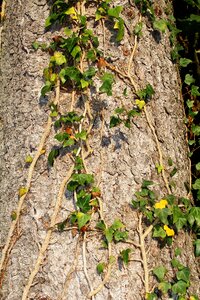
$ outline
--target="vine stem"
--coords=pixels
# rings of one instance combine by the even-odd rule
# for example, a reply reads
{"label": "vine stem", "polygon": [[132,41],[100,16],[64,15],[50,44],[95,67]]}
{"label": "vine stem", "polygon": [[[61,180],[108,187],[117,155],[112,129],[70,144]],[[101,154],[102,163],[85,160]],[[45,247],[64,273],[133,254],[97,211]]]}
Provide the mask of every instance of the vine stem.
{"label": "vine stem", "polygon": [[59,192],[57,198],[53,213],[51,218],[50,227],[48,230],[45,238],[40,249],[37,260],[31,273],[28,280],[23,292],[22,300],[26,300],[28,296],[29,291],[32,285],[34,279],[39,270],[41,264],[44,257],[44,255],[48,247],[53,230],[54,225],[55,227],[56,220],[60,207],[62,203],[62,198],[64,193],[65,187],[71,176],[73,172],[74,168],[74,163],[69,170],[66,176],[63,180],[60,186]]}
{"label": "vine stem", "polygon": [[[11,252],[12,248],[10,248],[11,241],[13,236],[16,229],[17,224],[18,224],[21,213],[22,207],[31,187],[31,183],[33,175],[34,169],[39,158],[42,154],[42,151],[47,138],[49,135],[51,130],[52,120],[51,116],[48,116],[46,127],[40,141],[38,148],[31,164],[29,168],[26,186],[26,193],[19,199],[18,206],[16,210],[16,219],[12,221],[12,222],[7,238],[4,248],[2,252],[2,256],[0,264],[0,274],[2,277],[2,272],[4,272],[6,267],[5,261],[7,261],[7,255]],[[56,90],[56,94],[54,104],[58,104],[60,95],[60,81],[58,78],[57,83]]]}

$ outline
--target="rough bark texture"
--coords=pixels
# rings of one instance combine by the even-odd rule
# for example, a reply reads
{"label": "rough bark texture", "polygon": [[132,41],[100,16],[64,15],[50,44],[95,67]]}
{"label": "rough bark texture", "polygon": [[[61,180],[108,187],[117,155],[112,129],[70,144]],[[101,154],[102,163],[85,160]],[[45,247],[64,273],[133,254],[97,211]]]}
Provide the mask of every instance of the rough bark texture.
{"label": "rough bark texture", "polygon": [[[5,242],[11,221],[10,215],[18,204],[18,188],[26,184],[27,171],[24,160],[27,155],[35,153],[47,119],[48,106],[43,99],[39,99],[43,70],[48,60],[48,55],[39,50],[37,53],[32,50],[31,43],[37,39],[46,40],[50,35],[44,33],[44,20],[48,15],[48,6],[45,0],[28,0],[14,1],[8,0],[2,39],[2,58],[1,115],[1,152],[0,169],[1,177],[0,200],[1,208],[0,212],[1,246]],[[103,197],[105,220],[110,225],[115,218],[120,218],[126,225],[131,237],[138,241],[136,229],[138,225],[138,216],[129,205],[133,196],[140,187],[143,179],[154,180],[160,198],[167,193],[161,177],[157,175],[155,165],[158,161],[158,154],[154,138],[144,116],[137,118],[130,130],[123,127],[109,129],[110,116],[115,108],[121,105],[122,94],[125,84],[116,77],[113,96],[94,94],[91,104],[95,118],[95,122],[90,139],[90,144],[94,151],[87,161],[89,171],[101,177],[101,188]],[[185,136],[183,105],[180,100],[178,78],[175,67],[170,60],[170,48],[168,35],[163,35],[157,42],[148,23],[144,17],[145,26],[134,59],[133,73],[140,89],[150,82],[156,91],[152,101],[146,107],[155,127],[163,154],[165,167],[170,156],[179,171],[174,177],[176,184],[175,195],[187,196],[184,183],[189,181],[189,166]],[[22,232],[11,253],[1,293],[1,299],[16,300],[21,298],[24,286],[37,257],[40,246],[45,236],[49,220],[61,182],[72,162],[67,156],[59,158],[52,169],[47,168],[47,154],[55,143],[53,139],[54,134],[53,129],[46,145],[46,154],[39,159],[35,170],[30,193],[27,198],[20,221],[19,227]],[[43,263],[31,289],[28,299],[57,299],[63,288],[65,277],[73,263],[77,239],[70,231],[59,233],[55,230]],[[144,297],[144,287],[141,278],[144,272],[140,261],[133,261],[125,268],[119,264],[115,264],[109,282],[95,298],[96,300],[107,299],[132,300]],[[94,288],[102,281],[96,272],[96,264],[101,261],[106,261],[107,251],[102,249],[99,234],[89,233],[87,240],[88,273]],[[83,270],[81,241],[76,271],[72,274],[70,283],[64,299],[86,299],[89,289]],[[190,237],[183,233],[174,243],[183,249],[183,263],[187,264],[192,271],[192,290],[199,296],[198,275]],[[168,262],[173,252],[169,248],[161,252],[156,242],[148,237],[147,246],[151,248],[148,255],[149,269],[157,265],[162,261],[170,267]],[[125,50],[130,51],[127,38],[118,47],[110,41],[105,48],[107,55],[112,54],[112,59],[117,67],[126,69],[128,57],[124,56]],[[68,214],[68,209],[74,210],[71,196],[67,194],[57,221],[63,220]],[[123,13],[128,25],[138,19],[136,7],[131,18],[127,16],[128,11],[134,9],[125,1],[120,1],[125,8]],[[128,247],[125,244],[112,245],[114,257],[123,249]],[[100,137],[101,119],[99,114],[103,109],[105,121],[102,141]],[[63,109],[69,107],[70,97],[63,94],[61,98]],[[140,250],[134,249],[133,259],[140,259]],[[129,96],[122,100],[130,104],[131,93],[128,87]],[[95,29],[102,40],[102,28]],[[106,37],[110,33],[106,28]]]}

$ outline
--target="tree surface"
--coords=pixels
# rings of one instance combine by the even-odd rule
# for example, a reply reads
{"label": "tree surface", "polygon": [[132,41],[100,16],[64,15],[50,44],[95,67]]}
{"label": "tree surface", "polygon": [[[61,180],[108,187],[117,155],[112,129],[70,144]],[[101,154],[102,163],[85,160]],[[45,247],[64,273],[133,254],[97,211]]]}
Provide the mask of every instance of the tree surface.
{"label": "tree surface", "polygon": [[[184,109],[181,99],[179,78],[176,65],[171,62],[170,51],[169,31],[162,34],[152,29],[152,25],[148,18],[140,15],[138,8],[128,1],[113,1],[113,5],[123,6],[122,16],[125,21],[125,34],[123,40],[116,44],[114,31],[110,29],[110,24],[99,22],[94,24],[94,19],[88,23],[99,40],[101,50],[109,64],[100,69],[96,68],[99,73],[94,80],[95,84],[89,90],[89,108],[83,126],[91,125],[86,149],[90,151],[85,161],[87,172],[94,175],[96,184],[101,189],[100,212],[108,228],[117,218],[124,224],[129,236],[129,242],[111,242],[108,250],[102,247],[102,236],[94,227],[99,218],[98,211],[93,213],[89,231],[84,232],[68,229],[58,230],[56,224],[63,222],[75,208],[74,195],[66,190],[67,180],[64,184],[64,192],[56,216],[55,209],[63,180],[74,166],[70,153],[66,151],[55,160],[53,167],[48,165],[48,154],[57,143],[54,138],[56,131],[52,123],[43,145],[36,163],[30,183],[30,188],[22,205],[19,219],[12,234],[1,274],[1,299],[13,300],[24,299],[50,300],[59,299],[84,299],[104,281],[100,290],[92,299],[114,299],[125,300],[144,299],[145,293],[153,291],[156,280],[151,274],[151,269],[164,264],[169,271],[169,279],[174,276],[170,261],[174,256],[174,250],[178,247],[182,249],[180,261],[191,269],[191,293],[200,295],[198,264],[194,257],[191,233],[182,231],[173,239],[173,245],[161,247],[159,242],[149,234],[144,238],[149,276],[148,288],[144,284],[144,263],[141,248],[136,246],[141,243],[139,231],[148,228],[141,214],[130,205],[135,193],[139,191],[144,180],[150,180],[155,183],[152,188],[156,193],[158,201],[171,193],[178,197],[187,197],[188,192],[185,186],[190,183],[190,167],[184,122]],[[0,117],[1,160],[0,217],[1,240],[2,254],[11,227],[21,198],[19,194],[20,188],[26,187],[30,166],[25,161],[28,155],[34,157],[47,126],[49,111],[49,104],[59,91],[52,91],[48,97],[39,95],[43,84],[43,70],[48,64],[49,54],[41,49],[35,52],[32,46],[33,41],[48,42],[56,33],[52,31],[45,31],[44,23],[49,14],[49,6],[45,0],[28,0],[14,1],[8,0],[2,34],[1,76],[2,82],[0,89],[1,96]],[[140,115],[135,117],[128,128],[122,124],[110,129],[110,119],[116,108],[124,106],[129,110],[133,108],[136,97],[129,79],[125,79],[120,76],[119,71],[134,79],[138,91],[148,84],[152,86],[155,93],[145,106]],[[59,92],[59,109],[62,114],[71,109],[72,91],[61,88]],[[111,96],[99,91],[104,68],[115,77]],[[75,92],[73,109],[84,114],[84,96]],[[131,35],[140,17],[143,23],[142,36],[136,39]],[[121,250],[131,249],[130,261],[126,266],[119,257]],[[170,158],[178,170],[173,177],[174,184],[170,187],[172,169],[167,162]],[[38,257],[48,233],[50,236],[47,247],[38,261]],[[102,275],[98,275],[96,265],[103,261],[106,267]],[[95,2],[93,7],[86,10],[86,15],[94,14]],[[161,1],[161,14],[164,15],[165,1]],[[162,164],[166,168],[158,174],[158,166]],[[129,59],[136,44],[133,59]],[[55,216],[52,229],[52,216]],[[38,262],[37,271],[33,272]],[[122,92],[127,88],[127,94]]]}

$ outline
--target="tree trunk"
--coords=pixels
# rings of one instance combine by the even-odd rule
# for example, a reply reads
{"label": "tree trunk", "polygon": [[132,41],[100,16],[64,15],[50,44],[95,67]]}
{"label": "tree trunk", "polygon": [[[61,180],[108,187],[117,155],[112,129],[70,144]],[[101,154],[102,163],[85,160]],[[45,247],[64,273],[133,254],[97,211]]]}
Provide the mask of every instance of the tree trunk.
{"label": "tree trunk", "polygon": [[[161,151],[165,168],[165,176],[169,183],[172,169],[167,165],[170,157],[178,170],[173,179],[177,188],[171,188],[176,196],[187,197],[185,184],[190,182],[190,169],[186,139],[183,104],[181,100],[179,80],[176,66],[171,62],[170,51],[169,33],[155,35],[147,18],[142,17],[143,24],[142,35],[138,41],[138,45],[134,55],[131,72],[138,89],[143,89],[148,82],[154,87],[155,95],[147,104],[141,116],[135,118],[129,129],[122,125],[115,128],[109,128],[110,118],[116,108],[125,104],[131,110],[133,103],[134,95],[129,83],[116,74],[112,97],[99,93],[98,88],[92,91],[90,104],[94,124],[88,141],[93,152],[86,160],[88,172],[95,175],[100,184],[105,222],[110,226],[115,219],[121,219],[129,232],[129,238],[136,243],[140,243],[138,232],[139,214],[130,205],[134,195],[140,188],[143,180],[152,180],[159,200],[169,193],[169,187],[157,171],[155,166],[160,163],[159,151]],[[88,231],[86,235],[68,230],[60,232],[54,228],[50,238],[50,242],[32,282],[27,297],[21,298],[36,264],[39,252],[48,233],[55,207],[59,190],[64,178],[72,165],[70,155],[60,156],[51,169],[47,163],[48,154],[55,144],[54,136],[55,132],[52,125],[50,134],[45,142],[45,153],[39,157],[33,172],[30,191],[27,195],[22,207],[20,217],[11,239],[11,249],[6,252],[6,262],[1,275],[2,286],[1,299],[13,300],[24,299],[50,300],[59,299],[85,299],[92,288],[94,289],[103,281],[96,271],[96,266],[100,262],[108,263],[108,250],[102,248],[101,236],[95,231]],[[10,227],[20,200],[18,195],[20,187],[26,187],[29,169],[24,159],[29,155],[34,156],[36,152],[45,128],[49,112],[49,105],[44,97],[40,97],[40,90],[43,84],[43,69],[48,63],[48,54],[39,49],[36,53],[32,47],[32,42],[39,40],[43,42],[50,40],[51,33],[44,32],[44,19],[49,15],[49,7],[45,0],[28,0],[14,1],[8,0],[2,34],[2,65],[1,108],[1,158],[0,162],[1,178],[0,201],[1,208],[0,212],[1,244],[3,250]],[[144,299],[145,289],[143,281],[144,271],[140,249],[132,245],[124,243],[112,243],[111,255],[116,259],[112,266],[109,280],[97,294],[94,299]],[[193,253],[192,240],[188,233],[181,232],[178,237],[174,239],[173,246],[161,249],[150,233],[145,240],[145,249],[147,253],[147,262],[149,270],[163,263],[172,272],[170,261],[174,256],[174,250],[177,246],[182,248],[181,262],[191,268],[191,291],[200,296],[198,270]],[[123,72],[127,71],[132,48],[128,28],[132,32],[139,19],[139,11],[127,1],[114,1],[124,7],[123,14],[126,26],[124,39],[117,47],[111,36],[109,29],[105,27],[106,42],[104,46],[105,54],[114,66]],[[71,194],[65,193],[59,213],[56,217],[56,223],[62,222],[75,209]],[[70,111],[71,94],[61,90],[60,99],[60,111]],[[126,267],[117,259],[122,249],[132,248],[131,260]],[[103,52],[103,31],[100,23],[93,29],[101,42],[100,47]],[[151,290],[156,282],[154,278],[149,276],[149,289]],[[87,261],[86,265],[90,286],[84,268],[84,257]],[[123,90],[127,87],[127,96],[123,96]],[[96,227],[94,220],[90,228]],[[162,0],[162,10],[166,6]],[[100,82],[97,78],[97,87]]]}

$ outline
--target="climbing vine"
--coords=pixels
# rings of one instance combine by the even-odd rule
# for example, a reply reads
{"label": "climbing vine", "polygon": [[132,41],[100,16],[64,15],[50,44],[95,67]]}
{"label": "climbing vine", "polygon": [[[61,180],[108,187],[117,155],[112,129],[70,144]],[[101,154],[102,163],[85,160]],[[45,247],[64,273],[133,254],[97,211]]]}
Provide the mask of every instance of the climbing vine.
{"label": "climbing vine", "polygon": [[[35,166],[40,156],[44,154],[44,147],[52,128],[56,130],[55,139],[55,145],[48,154],[48,162],[50,167],[54,167],[57,157],[70,153],[71,165],[61,183],[48,230],[38,254],[37,259],[24,288],[22,299],[26,300],[36,275],[39,271],[50,242],[53,230],[58,230],[64,234],[64,229],[75,230],[79,236],[76,247],[74,263],[66,277],[64,287],[59,299],[67,292],[71,274],[76,268],[79,244],[82,243],[82,248],[84,272],[90,291],[87,296],[93,299],[96,294],[101,291],[109,280],[116,258],[112,253],[112,248],[117,243],[129,244],[134,248],[140,249],[142,266],[144,271],[144,290],[143,297],[150,300],[155,299],[167,294],[178,299],[185,299],[190,285],[190,271],[188,267],[181,264],[177,258],[172,259],[171,263],[176,272],[176,276],[170,282],[166,280],[167,268],[163,266],[159,266],[153,269],[152,274],[158,279],[158,286],[152,288],[151,284],[146,239],[151,233],[161,246],[167,245],[171,246],[173,239],[181,229],[190,230],[198,234],[200,225],[200,209],[192,205],[188,199],[175,197],[172,193],[170,184],[165,171],[168,166],[164,165],[163,156],[157,134],[148,111],[148,105],[155,93],[154,88],[149,84],[137,83],[130,72],[139,40],[142,36],[143,21],[144,15],[148,16],[154,29],[163,34],[170,25],[167,21],[159,18],[159,8],[152,5],[150,0],[134,1],[139,10],[137,23],[134,30],[134,42],[128,62],[127,71],[122,71],[106,58],[105,49],[100,49],[98,38],[91,28],[89,18],[102,27],[103,35],[103,43],[105,43],[105,23],[107,21],[117,44],[124,39],[125,23],[122,17],[123,6],[113,6],[111,0],[90,2],[86,1],[75,2],[71,1],[57,0],[52,3],[49,16],[45,22],[46,29],[61,27],[59,33],[53,37],[49,45],[35,41],[32,45],[35,50],[41,49],[49,53],[50,57],[49,64],[44,70],[44,84],[41,90],[41,96],[45,97],[50,94],[54,94],[54,99],[49,105],[49,114],[46,127],[34,157],[26,156],[26,163],[30,164],[26,186],[19,188],[19,203],[17,208],[12,214],[12,223],[2,256],[0,267],[2,281],[10,253],[17,238],[17,225],[19,221],[23,204],[30,189]],[[120,219],[110,220],[108,225],[103,214],[103,199],[98,181],[89,171],[87,165],[87,159],[93,152],[89,144],[89,140],[94,120],[90,107],[92,102],[91,89],[99,81],[99,92],[111,96],[116,76],[130,86],[134,99],[133,108],[128,110],[125,104],[116,108],[110,118],[110,128],[123,125],[130,129],[135,119],[144,115],[156,145],[159,159],[155,167],[159,177],[160,173],[165,186],[166,196],[158,201],[158,197],[153,190],[154,183],[148,180],[144,180],[140,191],[136,192],[131,204],[133,209],[138,212],[138,233],[139,243],[130,239],[126,225]],[[93,287],[87,271],[86,248],[87,233],[93,225],[93,219],[98,219],[94,229],[102,238],[103,246],[108,253],[107,258],[96,266],[98,274],[103,274],[103,278],[99,286]],[[75,210],[68,214],[62,222],[57,223],[57,217],[61,207],[65,189],[70,193],[74,201]],[[63,113],[60,108],[60,93],[65,92],[71,95],[70,110]],[[131,259],[132,247],[120,251],[119,257],[126,266]],[[77,108],[76,102],[81,99],[83,109]],[[177,170],[174,166],[169,176],[173,177]],[[89,15],[90,5],[94,11],[93,15]],[[191,295],[190,300],[198,299],[196,295]],[[199,246],[195,248],[197,257],[199,254]],[[173,163],[170,158],[168,167],[172,167]],[[180,255],[182,251],[176,250],[176,256]],[[123,95],[127,93],[125,88]]]}

